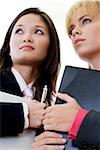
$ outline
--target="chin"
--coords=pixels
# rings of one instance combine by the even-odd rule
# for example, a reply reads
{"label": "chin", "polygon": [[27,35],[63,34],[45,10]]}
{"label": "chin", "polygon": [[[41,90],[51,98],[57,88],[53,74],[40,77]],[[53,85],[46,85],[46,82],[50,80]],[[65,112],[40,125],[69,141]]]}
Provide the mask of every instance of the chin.
{"label": "chin", "polygon": [[78,56],[83,60],[88,62],[90,60],[94,57],[94,52],[89,52],[88,50],[86,51],[81,51],[77,52]]}

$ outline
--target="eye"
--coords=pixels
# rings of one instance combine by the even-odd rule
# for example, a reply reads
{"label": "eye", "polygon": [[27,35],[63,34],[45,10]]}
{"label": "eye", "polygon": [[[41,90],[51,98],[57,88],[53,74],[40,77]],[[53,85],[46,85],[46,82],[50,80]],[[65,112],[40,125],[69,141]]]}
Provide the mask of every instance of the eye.
{"label": "eye", "polygon": [[71,30],[70,29],[68,33],[70,37],[72,34],[73,29],[72,29]]}
{"label": "eye", "polygon": [[69,36],[72,36],[72,33],[75,27],[73,26],[71,26],[68,31]]}
{"label": "eye", "polygon": [[84,25],[89,23],[93,21],[92,20],[88,18],[84,18],[82,22],[83,26]]}
{"label": "eye", "polygon": [[35,31],[35,34],[43,35],[44,33],[42,30],[38,29]]}
{"label": "eye", "polygon": [[17,34],[18,32],[18,34],[22,34],[23,32],[23,30],[22,29],[18,29],[14,32]]}

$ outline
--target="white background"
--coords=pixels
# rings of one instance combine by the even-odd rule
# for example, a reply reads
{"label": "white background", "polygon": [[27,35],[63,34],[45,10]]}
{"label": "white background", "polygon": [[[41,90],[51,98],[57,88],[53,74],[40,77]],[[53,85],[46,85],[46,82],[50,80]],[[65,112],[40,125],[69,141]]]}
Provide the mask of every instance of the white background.
{"label": "white background", "polygon": [[9,26],[15,17],[23,10],[30,7],[37,7],[44,11],[50,16],[53,21],[55,25],[59,36],[61,48],[61,69],[60,74],[58,78],[57,88],[59,85],[60,81],[64,66],[67,65],[86,67],[87,67],[87,63],[86,63],[78,58],[78,57],[74,51],[74,50],[71,43],[70,39],[68,37],[65,26],[65,20],[67,12],[70,7],[73,3],[77,2],[77,0],[3,0],[1,4],[0,5],[0,47],[1,47],[6,33]]}

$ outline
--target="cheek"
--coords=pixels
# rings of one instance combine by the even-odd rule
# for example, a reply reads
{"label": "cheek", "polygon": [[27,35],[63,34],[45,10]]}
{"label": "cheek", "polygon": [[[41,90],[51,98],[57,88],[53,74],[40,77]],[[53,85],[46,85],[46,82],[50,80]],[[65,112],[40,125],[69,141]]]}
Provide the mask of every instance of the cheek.
{"label": "cheek", "polygon": [[86,31],[85,29],[86,40],[87,39],[92,42],[93,42],[92,45],[97,39],[98,41],[98,37],[100,40],[100,26],[96,25],[98,24],[94,24],[90,26],[89,27]]}
{"label": "cheek", "polygon": [[91,44],[95,49],[100,51],[100,35],[98,38],[98,35],[95,41],[93,39],[93,44]]}
{"label": "cheek", "polygon": [[72,41],[73,50],[74,49],[76,53],[77,51],[77,49],[73,43]]}
{"label": "cheek", "polygon": [[12,55],[14,49],[14,45],[15,45],[13,42],[12,37],[9,44],[10,48],[10,55]]}
{"label": "cheek", "polygon": [[93,45],[93,47],[97,45],[100,45],[100,32],[97,30],[93,30],[95,31],[91,30],[91,32],[90,32],[88,36],[87,34],[87,40],[92,47]]}
{"label": "cheek", "polygon": [[100,27],[96,29],[99,29],[97,30],[96,30],[93,37],[94,37],[94,43],[98,43],[97,44],[99,47],[100,49]]}
{"label": "cheek", "polygon": [[41,55],[43,55],[47,56],[48,51],[50,43],[50,41],[48,40],[44,40],[44,41],[40,43],[42,44],[38,44],[40,51]]}
{"label": "cheek", "polygon": [[10,53],[14,53],[18,48],[19,42],[15,37],[13,38],[11,38],[10,43]]}

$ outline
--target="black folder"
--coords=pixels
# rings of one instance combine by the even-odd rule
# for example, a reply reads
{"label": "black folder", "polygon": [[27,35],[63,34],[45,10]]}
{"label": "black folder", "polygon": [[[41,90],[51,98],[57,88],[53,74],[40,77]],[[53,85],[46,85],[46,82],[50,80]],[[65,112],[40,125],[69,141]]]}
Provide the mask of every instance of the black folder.
{"label": "black folder", "polygon": [[[69,66],[66,66],[63,74],[59,90],[59,92],[66,93],[75,98],[82,107],[83,108],[90,110],[93,109],[97,111],[100,111],[100,71],[93,70],[89,69],[82,68]],[[71,150],[77,150],[79,149],[75,147],[74,142],[75,141],[70,141],[70,144],[69,141],[66,145],[66,150],[69,148],[71,148]],[[56,103],[57,104],[61,104],[65,102],[57,98]]]}

